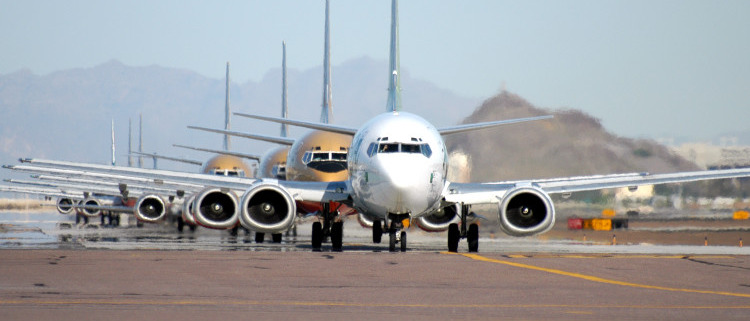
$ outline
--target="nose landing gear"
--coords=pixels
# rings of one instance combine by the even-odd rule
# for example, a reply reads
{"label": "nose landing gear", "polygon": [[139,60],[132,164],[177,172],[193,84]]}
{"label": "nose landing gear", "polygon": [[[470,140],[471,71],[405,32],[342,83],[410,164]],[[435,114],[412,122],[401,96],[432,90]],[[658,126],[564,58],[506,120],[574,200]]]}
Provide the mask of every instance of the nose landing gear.
{"label": "nose landing gear", "polygon": [[[390,223],[388,228],[389,236],[389,252],[397,252],[396,244],[400,244],[400,252],[406,252],[407,248],[407,235],[405,231],[403,231],[404,226],[403,222],[409,219],[409,214],[388,214],[388,220]],[[379,226],[379,220],[376,225]],[[372,231],[375,233],[375,230]],[[375,240],[375,234],[374,237]]]}

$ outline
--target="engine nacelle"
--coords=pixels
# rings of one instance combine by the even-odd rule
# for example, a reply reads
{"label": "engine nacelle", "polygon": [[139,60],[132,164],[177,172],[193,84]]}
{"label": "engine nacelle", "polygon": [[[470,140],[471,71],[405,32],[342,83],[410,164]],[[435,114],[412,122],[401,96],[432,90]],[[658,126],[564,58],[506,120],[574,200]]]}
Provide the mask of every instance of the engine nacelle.
{"label": "engine nacelle", "polygon": [[80,208],[79,212],[84,215],[90,217],[94,217],[98,216],[103,212],[99,209],[95,208],[90,208],[84,207],[88,206],[95,207],[102,206],[101,202],[96,198],[92,197],[88,197],[79,203],[80,206],[84,206]]}
{"label": "engine nacelle", "polygon": [[137,219],[142,222],[153,223],[158,221],[165,217],[166,213],[166,205],[164,201],[159,195],[147,194],[140,197],[136,202],[134,208],[134,213]]}
{"label": "engine nacelle", "polygon": [[372,228],[374,225],[374,220],[370,217],[364,214],[360,213],[357,215],[358,221],[362,227],[368,228]]}
{"label": "engine nacelle", "polygon": [[188,198],[187,198],[183,204],[182,211],[182,218],[184,222],[192,226],[198,225],[195,219],[194,207],[195,195],[193,195]]}
{"label": "engine nacelle", "polygon": [[220,188],[206,188],[195,196],[193,208],[193,212],[195,220],[199,225],[209,228],[216,229],[230,229],[236,226],[239,219],[240,209],[237,196],[232,192],[228,190]]}
{"label": "engine nacelle", "polygon": [[295,201],[285,188],[275,183],[262,182],[254,185],[247,191],[244,194],[241,200],[241,210],[240,221],[243,227],[262,233],[279,233],[285,231],[291,227],[294,222],[297,210]]}
{"label": "engine nacelle", "polygon": [[56,207],[59,213],[64,214],[69,214],[74,210],[74,206],[75,202],[73,199],[67,198],[59,198],[57,201]]}
{"label": "engine nacelle", "polygon": [[447,230],[450,224],[459,222],[460,218],[458,214],[460,204],[455,204],[440,209],[429,215],[419,217],[416,221],[417,225],[422,229],[429,232],[441,232]]}
{"label": "engine nacelle", "polygon": [[509,191],[503,198],[499,205],[499,222],[504,232],[512,236],[527,236],[542,233],[547,231],[553,227],[555,220],[554,206],[549,195],[539,188],[531,187],[521,187]]}

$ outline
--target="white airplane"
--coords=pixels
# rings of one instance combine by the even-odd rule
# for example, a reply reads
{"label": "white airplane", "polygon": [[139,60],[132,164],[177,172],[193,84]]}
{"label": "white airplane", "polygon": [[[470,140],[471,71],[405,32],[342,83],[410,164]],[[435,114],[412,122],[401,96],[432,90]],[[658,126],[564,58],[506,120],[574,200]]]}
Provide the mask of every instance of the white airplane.
{"label": "white airplane", "polygon": [[[524,180],[493,183],[450,183],[446,178],[448,155],[442,136],[496,126],[550,118],[546,116],[461,125],[438,129],[419,116],[398,110],[398,94],[388,101],[388,111],[373,118],[358,129],[346,127],[268,117],[257,117],[288,124],[352,135],[353,141],[348,157],[349,179],[336,182],[307,182],[213,176],[176,172],[36,159],[22,159],[24,164],[4,167],[20,171],[43,173],[51,171],[64,172],[71,176],[118,180],[144,180],[158,184],[168,181],[201,185],[205,188],[196,194],[194,208],[212,219],[228,222],[238,222],[247,228],[262,232],[278,233],[290,227],[296,214],[296,201],[343,202],[378,221],[384,221],[390,237],[389,249],[395,251],[399,241],[401,251],[407,250],[406,233],[400,230],[402,219],[417,219],[445,207],[459,205],[462,223],[467,220],[469,206],[479,204],[497,204],[500,227],[509,235],[524,236],[542,233],[550,229],[555,222],[555,210],[550,195],[601,189],[750,176],[750,169],[741,169],[683,172],[664,174],[622,174],[537,180]],[[449,228],[448,249],[456,252],[460,238],[468,237],[469,251],[478,251],[478,229],[476,225],[467,226],[454,223]],[[397,1],[393,0],[391,38],[391,66],[397,66]],[[398,67],[392,67],[392,93],[398,93]]]}

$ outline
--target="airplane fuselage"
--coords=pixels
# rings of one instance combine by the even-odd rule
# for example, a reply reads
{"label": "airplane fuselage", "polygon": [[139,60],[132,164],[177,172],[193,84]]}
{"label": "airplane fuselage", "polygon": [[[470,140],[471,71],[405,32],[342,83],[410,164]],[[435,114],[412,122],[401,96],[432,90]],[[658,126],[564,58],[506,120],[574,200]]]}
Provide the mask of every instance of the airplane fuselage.
{"label": "airplane fuselage", "polygon": [[404,112],[390,112],[379,115],[363,125],[354,137],[348,159],[350,174],[349,184],[355,208],[362,213],[377,219],[385,218],[390,214],[409,214],[412,218],[431,213],[439,207],[443,190],[446,186],[447,152],[442,138],[434,126],[419,116]]}

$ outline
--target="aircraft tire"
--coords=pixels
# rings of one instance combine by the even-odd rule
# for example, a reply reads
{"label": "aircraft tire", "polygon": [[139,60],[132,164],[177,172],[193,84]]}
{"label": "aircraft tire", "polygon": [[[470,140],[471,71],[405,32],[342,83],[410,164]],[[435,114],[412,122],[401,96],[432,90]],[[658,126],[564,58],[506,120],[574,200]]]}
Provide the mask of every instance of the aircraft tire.
{"label": "aircraft tire", "polygon": [[453,223],[449,225],[448,234],[448,251],[451,252],[457,252],[459,240],[459,235],[460,233],[458,228],[458,224],[454,223]]}
{"label": "aircraft tire", "polygon": [[469,227],[467,238],[469,250],[469,252],[478,252],[479,240],[478,241],[479,237],[478,225],[476,224],[471,224]]}
{"label": "aircraft tire", "polygon": [[407,248],[407,233],[404,231],[402,231],[400,235],[401,236],[400,243],[400,248],[401,252],[406,252]]}
{"label": "aircraft tire", "polygon": [[282,241],[282,234],[280,233],[275,233],[271,235],[273,236],[272,237],[273,243],[281,243]]}
{"label": "aircraft tire", "polygon": [[396,233],[395,231],[391,231],[389,234],[389,251],[392,252],[396,252]]}
{"label": "aircraft tire", "polygon": [[338,252],[342,251],[343,239],[343,222],[335,222],[332,224],[331,231],[331,236],[332,250]]}
{"label": "aircraft tire", "polygon": [[383,230],[381,221],[376,219],[373,223],[373,229],[372,227],[373,237],[373,243],[377,244],[381,243],[382,239]]}
{"label": "aircraft tire", "polygon": [[312,225],[312,247],[313,251],[320,251],[321,249],[323,236],[322,229],[322,224],[319,222],[314,222]]}
{"label": "aircraft tire", "polygon": [[256,232],[255,235],[255,242],[258,243],[264,243],[265,233]]}

